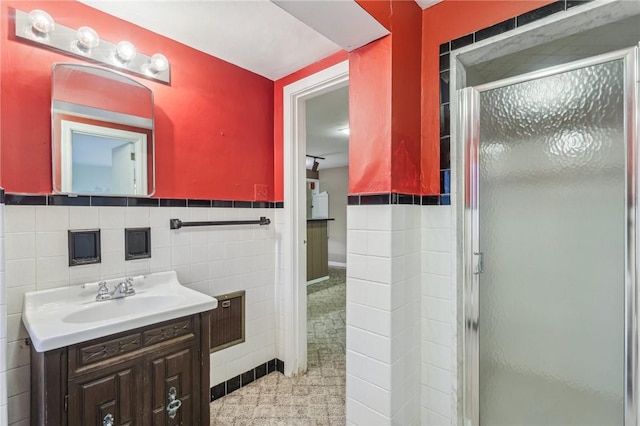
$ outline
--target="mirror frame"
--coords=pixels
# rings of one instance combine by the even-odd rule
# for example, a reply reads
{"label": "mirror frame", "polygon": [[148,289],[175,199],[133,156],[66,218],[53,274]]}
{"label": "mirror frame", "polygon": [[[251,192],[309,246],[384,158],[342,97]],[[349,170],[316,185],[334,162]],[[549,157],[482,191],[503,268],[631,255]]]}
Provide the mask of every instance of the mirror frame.
{"label": "mirror frame", "polygon": [[[154,196],[156,191],[155,104],[154,93],[152,89],[125,74],[103,67],[88,64],[59,62],[52,65],[51,80],[52,84],[51,95],[51,142],[52,164],[52,193],[57,194],[75,196],[132,197],[143,198],[150,198]],[[62,171],[65,161],[61,156],[64,143],[62,135],[63,121],[69,121],[68,117],[56,117],[57,113],[82,119],[95,120],[125,126],[136,127],[150,131],[150,141],[147,137],[146,152],[147,156],[146,179],[148,192],[141,194],[128,194],[112,193],[106,194],[63,191],[62,186],[63,180]],[[89,70],[98,70],[100,74],[115,75],[117,80],[125,80],[134,86],[142,88],[149,92],[151,105],[150,118],[87,106],[54,99],[54,79],[56,67],[71,66],[75,68],[85,68]],[[152,168],[150,174],[148,169],[149,164]],[[60,140],[55,140],[58,132]],[[151,159],[147,158],[151,150]],[[77,123],[85,123],[82,121],[73,121]]]}

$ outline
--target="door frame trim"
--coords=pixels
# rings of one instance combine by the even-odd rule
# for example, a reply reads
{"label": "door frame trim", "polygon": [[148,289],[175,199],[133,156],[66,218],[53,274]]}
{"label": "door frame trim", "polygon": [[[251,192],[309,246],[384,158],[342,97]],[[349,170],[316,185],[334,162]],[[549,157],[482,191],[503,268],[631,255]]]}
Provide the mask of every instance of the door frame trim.
{"label": "door frame trim", "polygon": [[306,170],[305,162],[306,144],[305,101],[309,99],[348,85],[349,77],[349,62],[346,60],[283,87],[283,103],[284,175],[284,219],[282,241],[282,266],[276,270],[277,278],[276,299],[282,301],[282,313],[277,332],[284,362],[285,375],[290,376],[304,373],[307,369],[307,323],[306,260]]}
{"label": "door frame trim", "polygon": [[[557,14],[503,34],[451,52],[450,66],[451,132],[451,190],[453,232],[456,236],[456,250],[452,274],[457,290],[455,329],[455,346],[452,353],[458,367],[456,392],[452,396],[452,404],[456,409],[457,423],[465,426],[478,425],[472,419],[464,416],[473,402],[468,394],[469,372],[469,362],[466,357],[467,329],[478,325],[466,322],[466,310],[477,308],[466,303],[469,260],[473,252],[470,243],[470,216],[468,210],[473,194],[466,182],[466,172],[474,167],[473,162],[468,162],[465,129],[462,120],[466,112],[476,107],[473,100],[458,98],[458,92],[466,87],[466,68],[488,60],[493,59],[622,19],[640,14],[640,2],[629,2],[617,0],[600,0]],[[627,286],[626,327],[631,333],[625,337],[627,369],[625,373],[625,426],[635,425],[638,418],[638,364],[638,314],[637,290],[635,286]],[[628,235],[633,235],[633,250],[627,248],[627,259],[635,255],[635,246],[640,243],[640,238],[635,229],[637,219],[635,210],[629,220]],[[627,132],[637,140],[640,129],[638,119],[633,117],[628,122]],[[636,202],[636,181],[640,175],[640,171],[628,175],[635,183],[627,189],[633,192],[632,202]],[[628,265],[626,273],[628,279],[636,283],[636,263]],[[637,157],[635,148],[628,155],[628,162]]]}

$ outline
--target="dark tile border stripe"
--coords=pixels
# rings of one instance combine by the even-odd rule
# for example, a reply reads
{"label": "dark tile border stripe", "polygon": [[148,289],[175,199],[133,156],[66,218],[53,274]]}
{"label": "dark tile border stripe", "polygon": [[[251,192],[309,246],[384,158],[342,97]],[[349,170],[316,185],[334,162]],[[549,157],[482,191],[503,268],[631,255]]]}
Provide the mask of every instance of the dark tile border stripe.
{"label": "dark tile border stripe", "polygon": [[128,207],[210,207],[241,208],[284,208],[284,202],[246,201],[216,200],[175,199],[155,198],[123,197],[93,196],[80,196],[23,194],[5,193],[4,190],[0,190],[0,203],[11,205],[88,206],[111,207],[109,206]]}
{"label": "dark tile border stripe", "polygon": [[449,87],[450,51],[455,50],[526,25],[556,13],[564,11],[580,5],[588,3],[594,0],[559,0],[542,7],[501,22],[492,26],[467,34],[453,40],[441,44],[439,48],[439,68],[441,80],[440,85],[440,158],[441,192],[437,203],[432,196],[427,196],[427,202],[423,199],[422,205],[450,205],[449,183],[444,181],[443,174],[450,175],[450,134]]}
{"label": "dark tile border stripe", "polygon": [[230,394],[235,391],[272,372],[278,371],[284,375],[284,362],[276,358],[271,360],[254,368],[210,388],[210,401],[216,400]]}
{"label": "dark tile border stripe", "polygon": [[10,205],[47,205],[47,195],[26,195],[14,194],[6,193],[5,196],[5,204]]}
{"label": "dark tile border stripe", "polygon": [[187,207],[208,207],[210,208],[212,204],[210,200],[196,200],[188,199],[187,202]]}
{"label": "dark tile border stripe", "polygon": [[[348,205],[353,206],[360,205],[447,205],[451,204],[448,195],[444,200],[441,195],[427,195],[392,193],[383,193],[381,194],[372,194],[350,195],[348,197]],[[447,186],[448,184],[448,173],[447,175]]]}
{"label": "dark tile border stripe", "polygon": [[90,197],[87,196],[69,197],[57,195],[48,196],[47,201],[49,205],[62,205],[85,206],[90,206]]}
{"label": "dark tile border stripe", "polygon": [[91,205],[96,206],[128,206],[128,201],[126,197],[103,197],[95,196],[91,198]]}

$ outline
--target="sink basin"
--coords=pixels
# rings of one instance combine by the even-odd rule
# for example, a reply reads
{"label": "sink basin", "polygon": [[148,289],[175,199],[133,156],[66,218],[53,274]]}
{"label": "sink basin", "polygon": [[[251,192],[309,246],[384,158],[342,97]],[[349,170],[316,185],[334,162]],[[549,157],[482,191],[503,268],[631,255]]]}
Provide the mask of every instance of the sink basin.
{"label": "sink basin", "polygon": [[65,315],[60,319],[66,323],[77,323],[84,324],[114,319],[121,317],[133,316],[142,311],[148,306],[152,306],[158,309],[166,309],[184,302],[184,297],[178,297],[166,295],[152,295],[144,294],[137,297],[133,296],[96,303]]}
{"label": "sink basin", "polygon": [[[95,298],[98,293],[98,283],[89,283],[81,286],[67,287],[26,293],[22,317],[34,347],[38,352],[42,352],[125,331],[217,308],[217,299],[185,287],[180,284],[174,271],[134,277],[133,286],[137,294],[128,297],[96,302]],[[107,280],[107,286],[111,290],[125,278]]]}

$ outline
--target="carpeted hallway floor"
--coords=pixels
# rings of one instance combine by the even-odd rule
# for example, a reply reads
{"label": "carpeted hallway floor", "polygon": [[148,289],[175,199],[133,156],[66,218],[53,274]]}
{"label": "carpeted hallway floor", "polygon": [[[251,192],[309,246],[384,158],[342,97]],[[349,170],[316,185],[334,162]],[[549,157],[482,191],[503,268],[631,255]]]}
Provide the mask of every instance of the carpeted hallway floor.
{"label": "carpeted hallway floor", "polygon": [[263,426],[280,425],[284,426],[345,425],[345,321],[346,269],[330,268],[330,280],[308,287],[307,327],[308,331],[308,373],[299,377],[289,378],[277,372],[273,372],[226,396],[211,403],[211,425],[222,426],[256,425]]}

